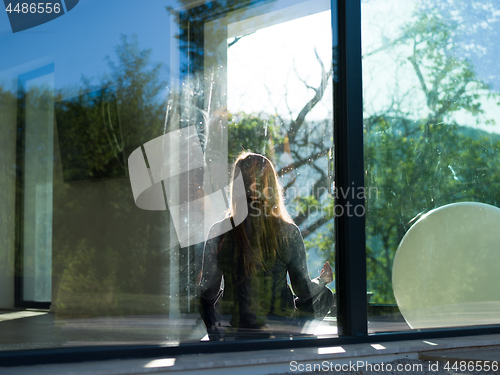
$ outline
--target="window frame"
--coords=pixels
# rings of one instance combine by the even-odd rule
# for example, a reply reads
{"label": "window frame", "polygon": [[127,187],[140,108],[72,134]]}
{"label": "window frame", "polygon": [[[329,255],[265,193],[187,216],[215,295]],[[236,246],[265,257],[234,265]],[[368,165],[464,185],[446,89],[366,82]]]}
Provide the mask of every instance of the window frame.
{"label": "window frame", "polygon": [[24,194],[25,152],[26,124],[25,117],[20,113],[25,110],[25,96],[23,94],[26,90],[26,85],[30,80],[41,77],[48,74],[54,73],[54,62],[22,74],[18,75],[17,108],[18,113],[16,149],[16,164],[18,168],[16,172],[15,232],[15,253],[14,288],[14,306],[17,308],[27,308],[48,310],[52,302],[42,302],[25,300],[24,295],[24,212],[25,199]]}

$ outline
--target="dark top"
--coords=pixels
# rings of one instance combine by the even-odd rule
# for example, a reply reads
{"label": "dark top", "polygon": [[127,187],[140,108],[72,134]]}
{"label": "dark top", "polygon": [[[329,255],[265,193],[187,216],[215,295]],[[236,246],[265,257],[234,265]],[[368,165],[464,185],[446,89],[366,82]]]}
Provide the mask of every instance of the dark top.
{"label": "dark top", "polygon": [[[291,317],[295,309],[293,295],[304,301],[310,299],[327,290],[325,280],[318,278],[311,280],[308,272],[304,242],[299,229],[295,224],[282,222],[278,230],[279,247],[274,262],[257,266],[252,276],[245,276],[237,255],[235,230],[230,231],[208,240],[205,245],[201,278],[200,284],[201,290],[200,302],[201,314],[209,333],[217,330],[218,320],[215,304],[219,301],[217,310],[222,314],[231,314],[231,326],[237,328],[259,329],[265,326],[269,316]],[[252,238],[250,220],[248,219],[242,223],[248,238]],[[218,222],[210,230],[217,232],[218,228],[228,223]],[[287,271],[293,288],[293,294],[287,282]]]}

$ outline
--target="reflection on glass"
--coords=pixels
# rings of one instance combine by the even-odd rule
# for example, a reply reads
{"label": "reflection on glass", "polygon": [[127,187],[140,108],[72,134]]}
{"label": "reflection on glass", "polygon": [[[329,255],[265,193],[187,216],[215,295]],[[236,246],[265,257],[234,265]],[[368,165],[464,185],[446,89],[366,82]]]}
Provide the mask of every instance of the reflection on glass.
{"label": "reflection on glass", "polygon": [[23,246],[22,301],[51,302],[52,234],[53,178],[53,154],[54,110],[53,87],[54,81],[53,64],[18,77],[21,91],[19,95],[24,99],[24,138],[23,215]]}
{"label": "reflection on glass", "polygon": [[168,312],[168,292],[165,287],[168,264],[165,254],[170,233],[166,212],[145,212],[135,207],[128,176],[127,157],[133,150],[162,133],[164,122],[162,98],[159,94],[163,84],[159,74],[160,65],[151,62],[151,51],[140,48],[137,37],[123,36],[117,43],[115,56],[109,61],[109,72],[101,77],[97,87],[84,78],[77,93],[70,89],[60,90],[56,95],[56,110],[57,140],[54,150],[54,183],[53,274],[54,280],[51,310],[63,327],[86,326],[71,320],[86,318],[112,320],[113,316],[164,314]]}
{"label": "reflection on glass", "polygon": [[[392,282],[394,255],[403,236],[419,217],[433,209],[451,203],[468,201],[499,205],[500,199],[495,188],[500,171],[498,161],[500,142],[500,131],[494,121],[500,113],[498,102],[498,74],[492,70],[489,61],[496,60],[497,49],[492,42],[498,32],[498,5],[491,1],[477,7],[473,1],[414,1],[405,3],[379,0],[362,2],[363,32],[364,147],[367,188],[375,188],[377,193],[367,197],[367,213],[366,217],[368,288],[371,297],[369,305],[369,331],[393,331],[409,329],[396,304]],[[481,321],[479,312],[469,323],[478,325]],[[381,28],[380,16],[387,20]],[[434,261],[430,256],[426,261],[432,266]],[[462,324],[450,321],[449,325]]]}
{"label": "reflection on glass", "polygon": [[[0,200],[0,309],[20,307],[15,295],[22,294],[26,303],[43,302],[48,309],[40,314],[5,315],[0,321],[0,350],[86,345],[147,343],[173,345],[186,341],[199,342],[208,334],[199,311],[199,276],[202,269],[205,233],[197,233],[195,223],[202,222],[210,229],[213,219],[204,214],[195,218],[185,205],[201,194],[217,194],[217,207],[230,203],[230,169],[240,151],[249,150],[266,156],[275,167],[284,191],[284,203],[303,238],[304,252],[300,253],[310,273],[303,269],[301,275],[308,280],[317,280],[326,260],[334,265],[332,174],[333,123],[330,1],[270,1],[243,7],[240,2],[213,2],[206,4],[158,0],[127,3],[111,0],[103,4],[88,0],[87,7],[76,7],[69,16],[32,28],[33,33],[1,34],[0,41],[6,57],[0,63],[0,187],[2,194]],[[166,203],[164,211],[142,210],[135,203],[129,176],[129,156],[136,151],[144,163],[143,171],[156,169],[147,142],[191,126],[202,151],[202,163],[195,168],[190,152],[184,154],[187,159],[169,163],[173,170],[186,162],[185,172],[177,178],[159,179],[158,196]],[[299,335],[336,335],[335,308],[329,305],[326,318],[291,325],[280,333]],[[284,271],[279,279],[282,286],[291,281],[296,296],[305,297],[291,272],[289,282]],[[49,64],[53,70],[37,76],[26,75]],[[16,324],[22,324],[30,334],[20,338]],[[23,278],[23,285],[15,284],[15,272]],[[86,13],[94,6],[103,12]],[[294,320],[295,308],[291,309],[288,318]],[[186,229],[185,237],[178,235],[181,227]],[[158,182],[148,171],[148,180]],[[103,15],[116,14],[110,21]]]}

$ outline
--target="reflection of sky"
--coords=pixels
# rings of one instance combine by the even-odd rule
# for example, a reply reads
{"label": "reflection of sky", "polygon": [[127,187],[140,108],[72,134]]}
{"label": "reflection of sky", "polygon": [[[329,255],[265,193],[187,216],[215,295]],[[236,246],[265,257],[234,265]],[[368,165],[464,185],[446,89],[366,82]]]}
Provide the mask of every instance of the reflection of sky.
{"label": "reflection of sky", "polygon": [[[321,67],[315,55],[315,48],[326,69],[331,65],[331,20],[330,11],[326,11],[259,30],[255,33],[242,38],[228,50],[228,107],[230,112],[263,113],[272,114],[277,113],[288,118],[287,102],[295,117],[315,92],[307,88],[301,80],[313,87],[318,87],[321,79]],[[308,120],[321,120],[332,116],[331,83],[322,100],[307,117]]]}
{"label": "reflection of sky", "polygon": [[[109,56],[116,61],[114,47],[120,43],[120,34],[137,34],[140,49],[152,48],[152,63],[160,62],[167,67],[169,63],[169,14],[165,7],[176,3],[172,0],[148,0],[147,2],[134,0],[80,0],[78,5],[62,17],[28,30],[13,34],[10,28],[6,12],[0,12],[0,46],[2,57],[0,61],[0,72],[26,64],[26,68],[29,72],[31,64],[34,68],[39,67],[34,60],[41,59],[55,63],[55,84],[57,89],[71,85],[81,85],[81,76],[98,78],[110,70],[104,58]],[[166,68],[161,71],[162,78],[166,79],[168,74]],[[96,79],[92,83],[99,83]]]}
{"label": "reflection of sky", "polygon": [[480,1],[468,0],[451,0],[449,1],[434,2],[422,1],[422,7],[424,11],[428,11],[437,7],[445,19],[451,19],[456,22],[461,33],[460,42],[456,47],[457,53],[470,59],[474,66],[479,77],[489,84],[498,92],[500,91],[500,70],[498,67],[498,61],[500,61],[500,51],[498,48],[498,41],[500,38],[500,3],[496,0],[484,0]]}
{"label": "reflection of sky", "polygon": [[[424,96],[414,70],[406,59],[412,54],[408,46],[384,50],[363,59],[364,108],[367,114],[382,113],[393,99],[402,101],[401,110],[412,114],[415,119],[427,115]],[[500,73],[496,65],[500,58],[500,52],[497,45],[500,34],[500,6],[493,7],[494,2],[486,1],[491,7],[468,0],[457,2],[432,2],[431,10],[439,6],[444,14],[462,23],[459,27],[461,35],[454,51],[459,59],[467,58],[473,63],[477,76],[498,93],[500,87]],[[383,46],[384,41],[396,38],[402,25],[409,21],[417,3],[421,6],[425,1],[412,1],[404,2],[393,0],[365,0],[362,4],[363,52],[365,56]],[[491,132],[500,133],[500,108],[497,104],[499,99],[482,97],[481,102],[485,112],[479,124],[476,123],[477,118],[463,111],[458,112],[452,117],[458,124],[471,126]],[[496,119],[497,125],[484,125],[486,119]]]}

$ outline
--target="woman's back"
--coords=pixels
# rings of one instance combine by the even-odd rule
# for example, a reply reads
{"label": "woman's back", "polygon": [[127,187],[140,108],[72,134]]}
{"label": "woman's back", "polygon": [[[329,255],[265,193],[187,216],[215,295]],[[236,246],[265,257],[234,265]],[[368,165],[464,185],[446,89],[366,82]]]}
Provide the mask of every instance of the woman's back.
{"label": "woman's back", "polygon": [[[238,243],[237,230],[244,230],[249,238],[252,238],[252,229],[251,220],[245,220],[240,227],[224,235],[218,259],[224,279],[224,296],[219,305],[221,314],[232,314],[231,325],[235,327],[259,329],[266,325],[270,316],[291,318],[294,311],[293,296],[288,287],[286,274],[290,255],[290,248],[285,245],[289,243],[291,224],[285,223],[280,223],[276,235],[278,239],[279,248],[275,250],[275,256],[266,258],[255,256],[251,270],[246,270],[240,257],[241,252],[244,251]],[[263,254],[258,244],[253,241],[249,250],[255,254]]]}
{"label": "woman's back", "polygon": [[[237,231],[243,229],[248,237],[252,238],[252,223],[249,218],[233,230],[208,241],[205,248],[203,276],[201,285],[203,292],[201,297],[216,303],[219,314],[229,317],[230,327],[246,329],[263,329],[271,321],[290,321],[295,315],[294,295],[302,301],[307,301],[325,291],[329,292],[320,278],[311,280],[308,273],[304,244],[299,228],[294,224],[280,221],[275,234],[278,240],[279,247],[276,251],[276,256],[271,259],[264,259],[256,264],[251,274],[245,271],[240,255],[242,251],[239,245]],[[257,253],[262,251],[254,242],[251,251]],[[223,285],[223,297],[220,292],[222,274],[224,278]],[[290,289],[287,278],[288,272],[294,293]],[[206,310],[201,313],[210,314]]]}
{"label": "woman's back", "polygon": [[[285,207],[282,191],[277,174],[270,160],[261,155],[243,152],[236,160],[233,172],[233,183],[238,178],[243,180],[245,194],[234,190],[235,184],[232,184],[230,209],[226,219],[212,226],[205,246],[200,286],[201,290],[200,306],[203,319],[209,332],[219,332],[220,320],[216,308],[217,304],[220,314],[230,316],[230,326],[242,330],[264,330],[270,319],[278,318],[285,319],[292,318],[297,303],[302,305],[315,314],[314,304],[320,299],[325,303],[327,312],[333,302],[331,292],[324,285],[332,280],[331,267],[326,262],[320,278],[310,279],[307,268],[305,247],[299,228],[294,224]],[[288,273],[295,296],[295,300],[287,280]],[[235,226],[234,221],[241,218],[242,222]],[[227,233],[222,228],[233,228]],[[327,296],[320,298],[322,292]]]}

